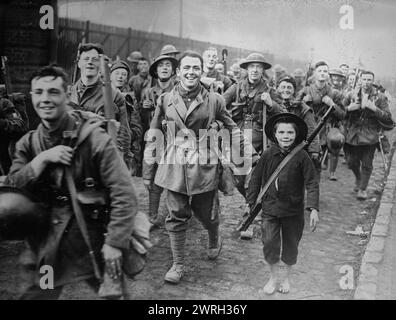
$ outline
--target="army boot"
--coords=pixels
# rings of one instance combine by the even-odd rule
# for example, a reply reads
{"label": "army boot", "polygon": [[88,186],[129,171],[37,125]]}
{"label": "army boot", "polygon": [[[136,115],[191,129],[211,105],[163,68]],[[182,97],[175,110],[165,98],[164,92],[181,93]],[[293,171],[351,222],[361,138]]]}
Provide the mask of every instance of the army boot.
{"label": "army boot", "polygon": [[216,229],[208,230],[209,241],[208,246],[208,252],[207,252],[209,261],[210,260],[215,260],[219,255],[221,251],[222,247],[222,239],[219,233],[219,227],[214,228]]}
{"label": "army boot", "polygon": [[169,271],[165,274],[165,281],[175,284],[178,284],[184,274],[184,249],[186,237],[186,231],[184,230],[180,232],[169,232],[170,239],[172,252],[173,256],[173,264]]}

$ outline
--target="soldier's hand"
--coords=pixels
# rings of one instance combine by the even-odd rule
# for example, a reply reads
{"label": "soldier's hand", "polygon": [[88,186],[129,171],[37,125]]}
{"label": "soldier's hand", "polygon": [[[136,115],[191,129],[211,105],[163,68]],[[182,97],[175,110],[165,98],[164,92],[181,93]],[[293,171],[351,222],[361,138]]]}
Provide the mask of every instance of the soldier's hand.
{"label": "soldier's hand", "polygon": [[348,111],[354,111],[360,109],[360,104],[358,104],[354,102],[350,104],[347,108]]}
{"label": "soldier's hand", "polygon": [[267,105],[271,107],[272,107],[273,102],[272,101],[270,94],[267,92],[263,92],[261,96],[261,100]]}
{"label": "soldier's hand", "polygon": [[308,94],[303,97],[303,102],[307,103],[308,102],[312,101],[312,99],[311,95]]}
{"label": "soldier's hand", "polygon": [[147,109],[151,109],[154,108],[154,103],[150,100],[144,100],[143,103],[143,108]]}
{"label": "soldier's hand", "polygon": [[66,165],[70,165],[73,155],[73,150],[71,147],[62,145],[58,145],[41,153],[40,156],[44,163],[58,163]]}
{"label": "soldier's hand", "polygon": [[310,223],[311,231],[314,232],[316,228],[318,221],[319,223],[318,211],[316,209],[312,209],[311,211],[310,218]]}
{"label": "soldier's hand", "polygon": [[310,153],[310,156],[313,161],[318,161],[320,156],[319,153],[315,152],[311,152],[313,153]]}
{"label": "soldier's hand", "polygon": [[329,106],[329,107],[333,105],[334,103],[332,99],[328,96],[327,95],[322,98],[322,102]]}
{"label": "soldier's hand", "polygon": [[151,191],[152,187],[152,183],[151,180],[147,179],[145,179],[143,180],[144,184],[144,185],[148,191]]}
{"label": "soldier's hand", "polygon": [[214,82],[214,90],[216,91],[221,90],[219,91],[223,91],[224,87],[224,85],[222,81],[218,81]]}
{"label": "soldier's hand", "polygon": [[106,269],[110,277],[110,278],[115,279],[119,278],[122,274],[122,253],[120,249],[104,244],[102,248],[102,252],[106,267]]}

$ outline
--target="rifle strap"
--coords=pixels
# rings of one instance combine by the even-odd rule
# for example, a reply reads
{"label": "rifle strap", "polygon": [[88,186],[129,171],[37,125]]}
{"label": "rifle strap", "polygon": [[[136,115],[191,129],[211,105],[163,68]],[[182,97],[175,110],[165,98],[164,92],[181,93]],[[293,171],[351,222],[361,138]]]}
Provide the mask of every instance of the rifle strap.
{"label": "rifle strap", "polygon": [[[292,158],[301,150],[306,146],[306,141],[303,141],[298,145],[290,152],[288,153],[275,170],[271,175],[265,184],[262,188],[257,198],[258,201],[261,201],[262,198],[272,183],[279,175],[281,171]],[[254,206],[258,204],[257,200]]]}
{"label": "rifle strap", "polygon": [[93,265],[95,276],[101,283],[102,280],[101,274],[96,260],[89,237],[86,222],[83,215],[82,210],[77,200],[77,193],[75,184],[72,175],[70,167],[65,167],[65,175],[66,181],[70,196],[74,213],[79,227],[85,242],[87,246],[89,251],[89,255]]}

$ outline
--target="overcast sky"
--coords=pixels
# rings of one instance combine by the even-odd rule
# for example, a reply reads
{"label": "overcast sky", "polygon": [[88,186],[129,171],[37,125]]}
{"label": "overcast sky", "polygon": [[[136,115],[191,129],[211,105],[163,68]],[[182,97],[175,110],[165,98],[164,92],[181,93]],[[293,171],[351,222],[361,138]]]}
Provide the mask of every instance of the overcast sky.
{"label": "overcast sky", "polygon": [[[276,56],[286,56],[300,60],[325,59],[333,66],[337,66],[343,61],[355,66],[360,59],[364,66],[383,76],[395,76],[396,68],[396,1],[388,0],[357,0],[353,1],[329,0],[183,0],[182,33],[184,37],[221,44],[272,53]],[[60,0],[60,16],[86,20],[93,22],[178,36],[180,31],[180,0],[106,0],[84,1]],[[353,9],[354,29],[342,30],[339,24],[342,15],[340,9],[343,4],[349,4]]]}

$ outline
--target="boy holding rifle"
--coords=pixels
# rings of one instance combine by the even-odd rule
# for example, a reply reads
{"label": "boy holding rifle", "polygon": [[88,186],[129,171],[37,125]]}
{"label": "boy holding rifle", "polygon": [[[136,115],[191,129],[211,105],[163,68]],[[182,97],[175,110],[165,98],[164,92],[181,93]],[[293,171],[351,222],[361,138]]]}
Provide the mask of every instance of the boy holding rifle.
{"label": "boy holding rifle", "polygon": [[[292,265],[296,264],[299,242],[302,236],[304,225],[304,208],[310,211],[310,225],[313,232],[319,220],[318,216],[319,200],[319,186],[314,165],[305,150],[299,150],[287,163],[276,179],[269,187],[262,201],[262,237],[264,257],[270,267],[270,279],[263,289],[266,294],[272,294],[277,290],[282,293],[288,293],[290,289],[289,276]],[[263,152],[259,161],[252,174],[247,194],[247,200],[250,207],[254,206],[261,189],[285,157],[299,144],[306,139],[308,129],[304,121],[299,117],[290,113],[281,113],[270,118],[265,125],[265,131],[268,138],[276,144]],[[280,259],[287,265],[285,275],[278,288],[278,265]],[[307,202],[304,207],[304,195],[305,188],[307,192]]]}

